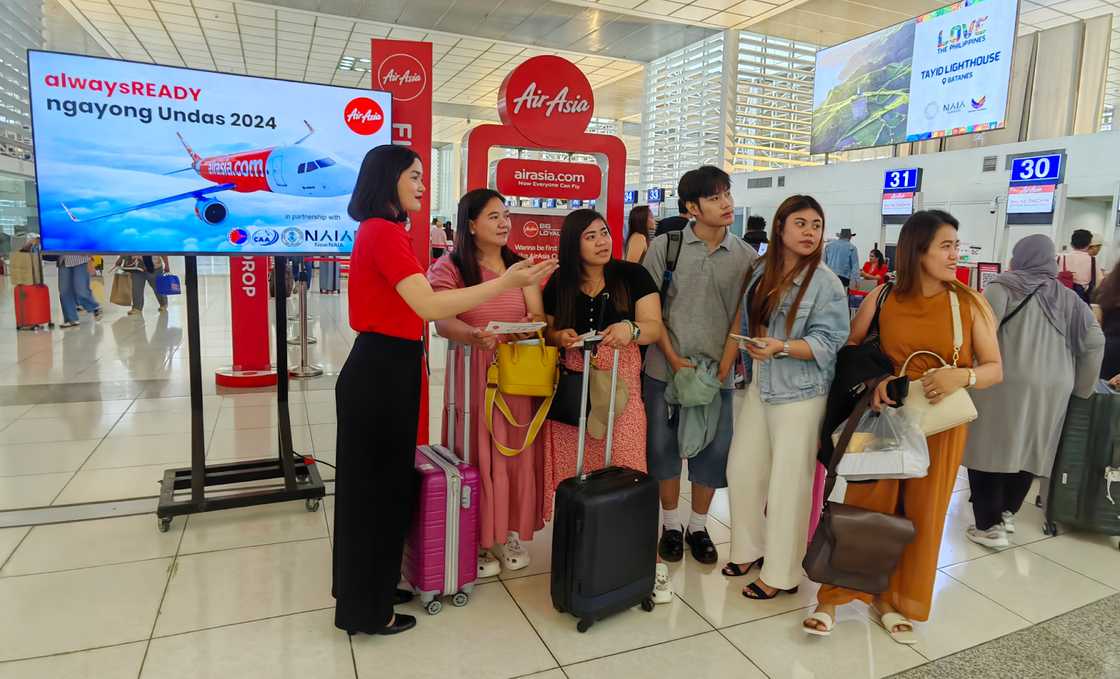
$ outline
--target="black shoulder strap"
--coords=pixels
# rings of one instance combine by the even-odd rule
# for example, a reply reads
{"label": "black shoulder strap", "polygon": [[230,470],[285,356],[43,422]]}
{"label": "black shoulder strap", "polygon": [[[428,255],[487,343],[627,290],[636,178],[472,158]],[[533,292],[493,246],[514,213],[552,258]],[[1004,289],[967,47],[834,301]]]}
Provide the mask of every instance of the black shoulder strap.
{"label": "black shoulder strap", "polygon": [[1094,290],[1097,284],[1097,267],[1095,259],[1095,256],[1091,256],[1091,277],[1088,290],[1090,293]]}
{"label": "black shoulder strap", "polygon": [[999,328],[1001,329],[1005,325],[1021,311],[1030,301],[1045,283],[1038,286],[1021,301],[1010,314],[1009,314],[1001,320]]}
{"label": "black shoulder strap", "polygon": [[[846,422],[840,437],[835,446],[826,471],[826,482],[823,496],[826,502],[830,496],[835,485],[837,476],[836,471],[838,464],[846,452],[849,444],[864,413],[869,409],[873,395],[876,389],[874,387],[865,390]],[[831,431],[825,435],[831,435]]]}
{"label": "black shoulder strap", "polygon": [[683,240],[683,233],[679,230],[668,232],[668,241],[666,261],[665,267],[663,271],[660,293],[663,314],[663,318],[668,318],[668,292],[679,258]]}
{"label": "black shoulder strap", "polygon": [[868,331],[868,335],[878,335],[879,331],[879,321],[882,308],[886,300],[893,288],[893,283],[888,282],[884,286],[876,302],[876,310]]}

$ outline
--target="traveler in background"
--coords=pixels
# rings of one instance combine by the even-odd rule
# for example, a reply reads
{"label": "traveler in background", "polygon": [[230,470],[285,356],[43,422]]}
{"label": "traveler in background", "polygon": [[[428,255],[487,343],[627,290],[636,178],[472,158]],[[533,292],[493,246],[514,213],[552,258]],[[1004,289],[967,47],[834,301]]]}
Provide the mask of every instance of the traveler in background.
{"label": "traveler in background", "polygon": [[[749,245],[728,231],[734,219],[730,177],[721,169],[709,165],[686,173],[679,182],[678,192],[694,222],[682,231],[675,272],[665,298],[665,333],[647,352],[643,393],[646,408],[648,465],[650,474],[659,481],[664,526],[658,549],[662,559],[674,562],[681,560],[686,542],[695,560],[709,565],[718,561],[718,552],[706,528],[707,515],[716,489],[727,487],[727,458],[732,439],[734,382],[732,370],[738,356],[738,343],[727,335],[738,310],[744,279],[757,255]],[[678,509],[682,460],[676,418],[670,418],[671,409],[666,400],[667,384],[681,368],[702,368],[702,363],[712,364],[721,387],[718,422],[711,442],[687,460],[691,487],[691,513],[686,530]],[[643,264],[652,279],[660,282],[667,267],[670,234],[655,237]]]}
{"label": "traveler in background", "polygon": [[1120,268],[1112,272],[1103,280],[1096,293],[1095,300],[1101,311],[1101,325],[1106,342],[1104,356],[1099,375],[1103,379],[1108,380],[1112,386],[1120,388]]}
{"label": "traveler in background", "polygon": [[454,246],[455,240],[455,234],[452,228],[452,221],[446,221],[443,225],[443,229],[445,233],[447,245],[448,249]]}
{"label": "traveler in background", "polygon": [[[567,215],[562,223],[559,246],[559,271],[548,281],[543,293],[549,341],[562,349],[562,362],[572,371],[584,371],[582,350],[576,346],[581,336],[596,330],[605,337],[594,359],[597,368],[611,371],[615,348],[620,351],[618,381],[626,385],[629,396],[625,407],[616,417],[612,450],[612,464],[644,472],[646,468],[646,425],[641,393],[641,362],[638,346],[655,343],[662,334],[661,311],[656,285],[643,266],[612,258],[613,245],[610,232],[602,215],[591,209],[578,209]],[[551,517],[556,489],[562,481],[576,475],[577,427],[549,420],[544,429],[545,439],[544,510],[547,517]],[[602,468],[605,462],[605,441],[588,437],[585,446],[585,473]],[[667,566],[657,564],[654,603],[669,603],[672,597]]]}
{"label": "traveler in background", "polygon": [[766,231],[766,222],[765,218],[759,215],[751,215],[747,219],[745,232],[743,238],[757,253],[762,254],[761,249],[761,245],[768,243]]}
{"label": "traveler in background", "polygon": [[650,233],[657,227],[649,206],[634,206],[629,213],[628,227],[624,250],[624,259],[629,262],[640,263],[649,247]]}
{"label": "traveler in background", "polygon": [[83,255],[61,255],[57,261],[58,277],[58,287],[63,318],[60,328],[70,328],[80,326],[78,306],[94,315],[95,320],[101,320],[103,312],[101,306],[95,299],[90,286],[90,279],[94,266],[90,257]]}
{"label": "traveler in background", "polygon": [[[463,388],[470,387],[470,403],[477,404],[470,422],[456,429],[470,439],[471,462],[480,470],[482,489],[479,577],[492,577],[502,570],[515,571],[529,566],[530,556],[520,540],[531,541],[535,531],[543,528],[541,487],[543,476],[543,437],[539,437],[516,456],[506,457],[496,449],[485,419],[485,398],[488,370],[500,341],[526,339],[522,336],[497,336],[484,330],[491,321],[510,322],[544,321],[544,313],[540,288],[511,289],[457,316],[435,322],[440,336],[474,348],[469,375],[465,372],[461,353],[455,353],[455,374],[463,377],[458,384],[445,383],[445,402],[449,401],[451,389],[457,390],[456,403],[465,403]],[[490,189],[475,189],[463,195],[458,206],[458,243],[454,252],[434,262],[426,275],[434,290],[454,290],[497,279],[512,265],[523,259],[507,247],[510,228],[509,211],[502,195]],[[511,426],[503,415],[495,412],[492,421],[494,438],[513,449],[522,448],[528,429]],[[515,421],[527,423],[532,420],[540,399],[507,395],[503,396]],[[445,441],[449,423],[444,422]],[[458,442],[448,441],[457,450]]]}
{"label": "traveler in background", "polygon": [[877,249],[872,249],[869,254],[869,258],[860,271],[860,278],[863,280],[870,280],[877,281],[878,286],[886,284],[889,274],[889,269],[883,253]]}
{"label": "traveler in background", "polygon": [[449,240],[447,235],[440,223],[439,218],[433,218],[430,230],[430,237],[431,259],[433,262],[443,256]]}
{"label": "traveler in background", "polygon": [[138,315],[143,314],[145,290],[145,285],[150,286],[157,299],[160,314],[166,312],[168,303],[167,297],[159,293],[156,286],[156,280],[165,273],[170,273],[169,261],[167,256],[120,256],[116,261],[114,268],[118,267],[130,274],[132,290],[132,307],[127,315]]}
{"label": "traveler in background", "polygon": [[678,198],[678,215],[662,219],[657,224],[655,232],[655,237],[673,231],[679,231],[685,228],[688,224],[690,220],[690,214],[683,199]]}
{"label": "traveler in background", "polygon": [[330,258],[319,261],[319,282],[321,294],[340,294],[340,266],[337,258]]}
{"label": "traveler in background", "polygon": [[1054,463],[1070,396],[1089,398],[1098,380],[1106,340],[1091,311],[1074,292],[1058,283],[1054,242],[1038,233],[1024,238],[1015,245],[1009,272],[996,276],[983,291],[1000,323],[998,335],[1004,370],[1004,382],[974,397],[979,417],[971,427],[963,461],[968,471],[975,524],[966,530],[968,539],[994,549],[1008,546],[1008,534],[1015,531],[1014,519],[1036,476],[1049,477]]}
{"label": "traveler in background", "polygon": [[1064,253],[1057,257],[1059,274],[1066,272],[1072,274],[1072,288],[1084,302],[1089,303],[1097,286],[1103,281],[1104,277],[1096,258],[1089,252],[1094,237],[1091,231],[1083,229],[1076,229],[1071,236],[1071,243],[1072,251]]}
{"label": "traveler in background", "polygon": [[795,592],[801,580],[810,518],[819,431],[839,349],[846,343],[850,329],[847,293],[835,274],[821,263],[825,220],[822,207],[810,196],[795,195],[782,202],[773,219],[773,244],[750,275],[736,325],[736,332],[765,342],[765,348],[744,342],[742,346],[754,361],[752,382],[737,417],[727,468],[732,533],[730,562],[722,571],[727,576],[745,576],[756,563],[762,566],[758,579],[744,587],[743,596],[758,600],[772,599],[782,592]]}
{"label": "traveler in background", "polygon": [[851,280],[859,275],[860,267],[858,249],[851,241],[855,234],[848,228],[843,228],[838,235],[838,239],[829,243],[824,250],[824,262],[839,278],[847,291],[851,286]]}
{"label": "traveler in background", "polygon": [[[849,344],[859,344],[866,338],[881,295],[887,294],[878,322],[881,348],[897,370],[916,351],[932,351],[951,365],[954,359],[954,338],[950,291],[954,292],[959,300],[963,337],[956,368],[926,371],[943,365],[928,355],[913,358],[903,378],[920,381],[909,388],[922,390],[934,405],[961,388],[986,389],[1003,380],[996,326],[990,306],[982,296],[956,279],[959,244],[957,219],[942,210],[931,210],[914,213],[901,229],[897,250],[897,283],[891,288],[879,287],[867,296],[854,319]],[[967,426],[963,425],[927,438],[930,463],[926,477],[901,480],[883,480],[848,485],[844,504],[891,514],[900,506],[917,531],[913,541],[906,546],[886,592],[874,595],[826,584],[819,589],[817,610],[802,623],[806,633],[822,636],[830,634],[835,621],[835,607],[858,599],[868,604],[882,618],[887,618],[886,630],[896,642],[909,645],[917,642],[910,620],[925,621],[929,617],[943,529],[967,436]],[[895,377],[884,378],[875,389],[871,406],[876,410],[897,404],[887,396],[887,386]]]}
{"label": "traveler in background", "polygon": [[417,501],[418,485],[414,463],[423,373],[423,336],[426,320],[452,318],[505,292],[538,285],[555,269],[555,261],[514,263],[502,276],[469,288],[433,292],[414,253],[406,228],[407,212],[420,210],[424,190],[422,159],[407,146],[383,145],[370,150],[364,158],[348,210],[350,217],[360,223],[351,257],[349,307],[350,326],[359,333],[336,383],[337,439],[337,470],[332,594],[336,599],[335,626],[350,633],[395,634],[416,626],[414,616],[394,614],[393,605],[410,600],[411,592],[397,590],[403,547]]}

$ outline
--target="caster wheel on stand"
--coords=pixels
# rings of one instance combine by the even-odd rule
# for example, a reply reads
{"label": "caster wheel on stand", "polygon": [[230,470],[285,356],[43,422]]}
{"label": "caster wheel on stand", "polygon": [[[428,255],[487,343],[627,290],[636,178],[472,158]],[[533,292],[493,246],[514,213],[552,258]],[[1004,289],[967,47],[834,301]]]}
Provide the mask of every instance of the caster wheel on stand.
{"label": "caster wheel on stand", "polygon": [[319,510],[320,504],[320,498],[309,498],[305,500],[305,506],[308,512],[315,512]]}
{"label": "caster wheel on stand", "polygon": [[434,599],[426,605],[425,609],[428,614],[433,616],[438,614],[442,609],[443,606],[441,601],[438,599]]}
{"label": "caster wheel on stand", "polygon": [[643,611],[648,612],[652,612],[655,606],[652,598],[645,598],[641,603],[641,607]]}
{"label": "caster wheel on stand", "polygon": [[158,530],[163,533],[169,532],[172,520],[171,517],[157,517]]}
{"label": "caster wheel on stand", "polygon": [[457,592],[452,598],[452,604],[457,607],[461,607],[466,606],[470,599],[469,595],[465,592]]}
{"label": "caster wheel on stand", "polygon": [[589,619],[581,619],[577,625],[577,631],[580,633],[584,633],[588,631],[594,623],[594,621]]}

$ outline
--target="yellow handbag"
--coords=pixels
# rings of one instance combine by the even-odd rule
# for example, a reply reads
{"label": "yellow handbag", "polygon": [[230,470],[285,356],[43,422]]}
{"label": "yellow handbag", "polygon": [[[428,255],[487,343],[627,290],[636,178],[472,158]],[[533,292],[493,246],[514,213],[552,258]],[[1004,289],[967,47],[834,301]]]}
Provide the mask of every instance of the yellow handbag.
{"label": "yellow handbag", "polygon": [[[488,369],[485,408],[485,416],[488,429],[498,451],[505,456],[516,456],[533,443],[543,425],[549,411],[559,377],[559,348],[545,345],[543,333],[538,332],[537,342],[533,343],[503,343],[498,346],[494,361]],[[492,423],[495,404],[508,423],[519,428],[529,427],[524,443],[520,448],[513,449],[495,439]],[[513,396],[543,397],[544,401],[530,422],[523,424],[515,420],[502,394]]]}

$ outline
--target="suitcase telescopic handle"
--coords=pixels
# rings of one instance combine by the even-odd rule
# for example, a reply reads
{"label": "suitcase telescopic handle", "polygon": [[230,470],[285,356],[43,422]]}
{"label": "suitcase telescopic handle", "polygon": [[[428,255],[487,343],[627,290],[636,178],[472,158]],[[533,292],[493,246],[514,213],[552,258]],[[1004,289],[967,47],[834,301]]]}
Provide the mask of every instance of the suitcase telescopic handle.
{"label": "suitcase telescopic handle", "polygon": [[455,355],[456,350],[461,351],[463,356],[463,428],[462,459],[464,463],[470,464],[470,434],[471,398],[469,381],[473,347],[468,344],[461,344],[448,339],[448,345],[445,374],[446,378],[445,392],[447,396],[445,400],[445,416],[447,420],[447,439],[444,444],[450,451],[455,452],[458,429],[456,407],[457,377]]}
{"label": "suitcase telescopic handle", "polygon": [[[578,441],[576,475],[581,481],[586,479],[587,475],[584,470],[590,378],[593,368],[592,361],[601,339],[595,339],[584,343],[584,367],[581,388],[580,413]],[[611,381],[609,399],[607,430],[605,444],[604,467],[610,466],[612,458],[614,420],[617,380],[620,358],[620,351],[615,348],[612,364]]]}

